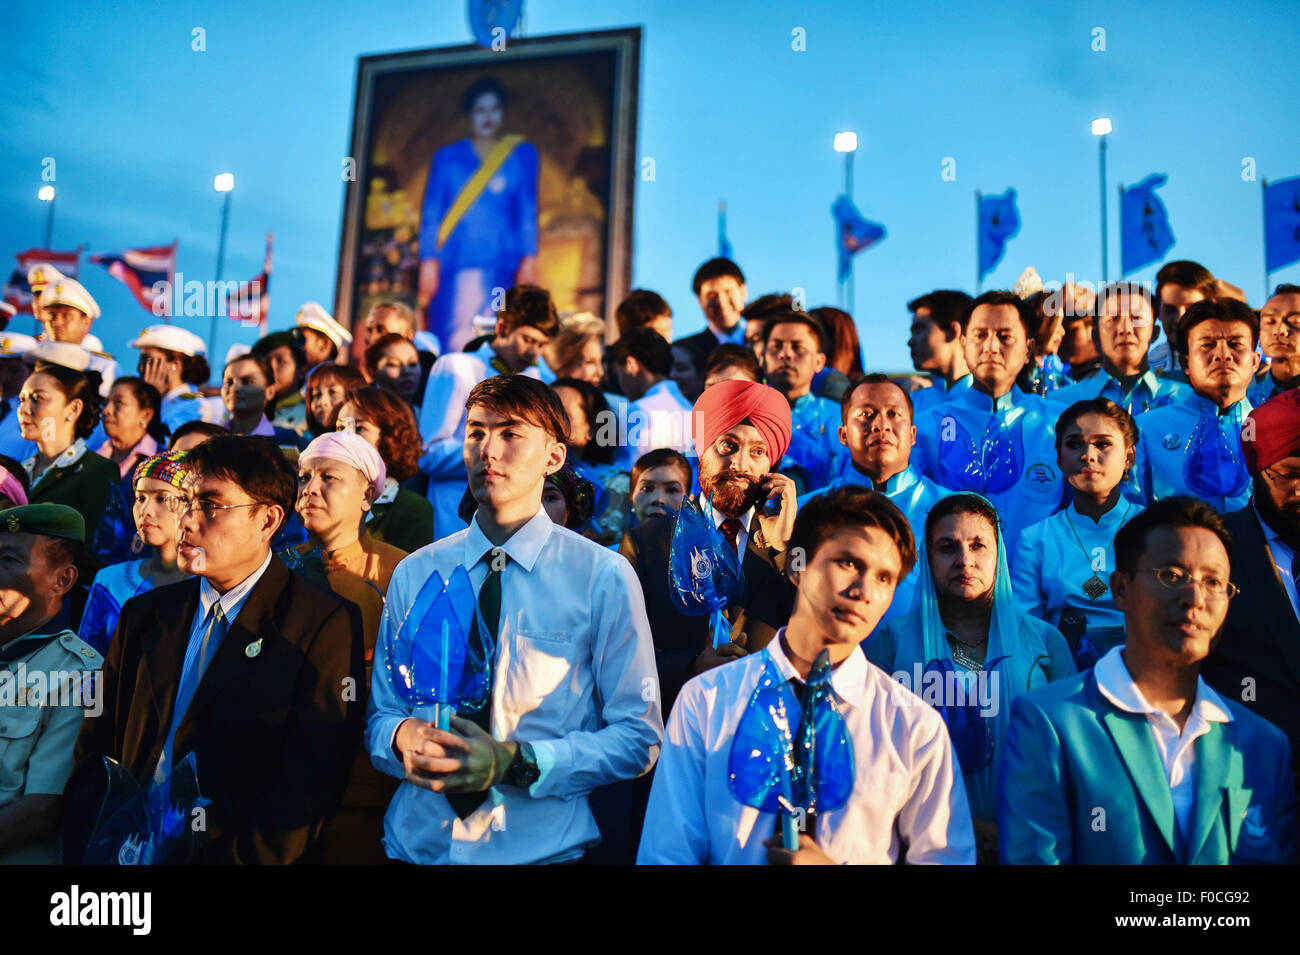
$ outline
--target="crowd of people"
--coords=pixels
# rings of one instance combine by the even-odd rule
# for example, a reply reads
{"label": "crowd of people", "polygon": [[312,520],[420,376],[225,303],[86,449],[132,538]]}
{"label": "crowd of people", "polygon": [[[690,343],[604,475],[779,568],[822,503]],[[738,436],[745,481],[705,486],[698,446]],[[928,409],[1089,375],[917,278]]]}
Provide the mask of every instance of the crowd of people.
{"label": "crowd of people", "polygon": [[[45,264],[30,273],[39,338],[0,331],[0,861],[120,862],[140,845],[108,825],[120,775],[163,790],[188,765],[206,806],[178,861],[288,863],[1282,863],[1296,860],[1297,788],[1291,757],[1300,725],[1300,286],[1280,285],[1260,308],[1194,261],[1165,264],[1153,291],[1140,284],[922,294],[908,304],[912,375],[877,371],[849,313],[828,307],[805,310],[786,292],[753,297],[737,264],[716,257],[699,267],[690,286],[707,328],[674,341],[674,312],[660,293],[637,289],[616,307],[614,329],[593,314],[560,315],[545,288],[518,284],[463,349],[434,355],[420,317],[401,301],[379,301],[358,324],[360,365],[349,364],[354,335],[314,301],[300,307],[293,325],[228,354],[215,381],[204,341],[175,324],[152,324],[136,336],[137,375],[125,376],[90,331],[100,309],[84,287]],[[480,682],[458,699],[416,693],[439,643],[430,615],[445,595],[454,605],[440,648]],[[736,583],[710,616],[682,603],[682,540],[688,526],[707,532],[685,563],[698,578],[732,567]],[[78,698],[57,700],[51,688],[72,681]]]}

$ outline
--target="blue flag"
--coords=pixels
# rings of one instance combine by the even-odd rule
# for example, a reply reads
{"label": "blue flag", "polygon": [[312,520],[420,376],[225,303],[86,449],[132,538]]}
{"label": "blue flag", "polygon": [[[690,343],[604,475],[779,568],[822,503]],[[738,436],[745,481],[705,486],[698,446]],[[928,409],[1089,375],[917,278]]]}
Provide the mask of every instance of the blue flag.
{"label": "blue flag", "polygon": [[1268,184],[1265,190],[1265,226],[1266,268],[1270,272],[1280,269],[1300,259],[1300,176]]}
{"label": "blue flag", "polygon": [[1137,185],[1123,191],[1121,203],[1121,273],[1126,275],[1148,264],[1162,259],[1176,242],[1170,227],[1166,208],[1154,191],[1167,183],[1167,175],[1153,174]]}
{"label": "blue flag", "polygon": [[1003,257],[1007,242],[1020,232],[1020,220],[1016,203],[1016,190],[1008,188],[1002,195],[982,196],[979,201],[979,274],[981,279],[995,268]]}
{"label": "blue flag", "polygon": [[726,222],[726,202],[720,202],[718,208],[718,256],[722,258],[730,259],[734,258],[732,247],[727,237]]}
{"label": "blue flag", "polygon": [[883,225],[867,220],[861,215],[848,197],[842,195],[835,200],[831,209],[836,225],[836,238],[839,261],[838,272],[839,280],[843,281],[848,277],[850,270],[850,257],[884,238],[887,233]]}

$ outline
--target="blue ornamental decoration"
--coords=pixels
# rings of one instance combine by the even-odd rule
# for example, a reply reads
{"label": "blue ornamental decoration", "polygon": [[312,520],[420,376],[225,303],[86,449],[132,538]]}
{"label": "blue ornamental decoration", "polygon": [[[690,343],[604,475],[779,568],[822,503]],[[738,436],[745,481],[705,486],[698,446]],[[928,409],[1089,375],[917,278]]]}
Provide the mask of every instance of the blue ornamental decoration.
{"label": "blue ornamental decoration", "polygon": [[503,39],[513,33],[522,14],[523,0],[469,0],[467,14],[471,29],[478,44],[485,49],[502,49]]}

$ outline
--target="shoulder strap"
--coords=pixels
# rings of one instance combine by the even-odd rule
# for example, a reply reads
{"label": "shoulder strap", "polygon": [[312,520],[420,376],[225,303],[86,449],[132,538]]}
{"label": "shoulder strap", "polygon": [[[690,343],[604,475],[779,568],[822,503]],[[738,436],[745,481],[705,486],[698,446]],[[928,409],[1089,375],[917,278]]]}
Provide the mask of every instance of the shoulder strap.
{"label": "shoulder strap", "polygon": [[516,147],[525,140],[523,136],[512,134],[504,136],[493,147],[475,172],[460,189],[448,211],[439,224],[437,234],[437,246],[440,250],[452,232]]}

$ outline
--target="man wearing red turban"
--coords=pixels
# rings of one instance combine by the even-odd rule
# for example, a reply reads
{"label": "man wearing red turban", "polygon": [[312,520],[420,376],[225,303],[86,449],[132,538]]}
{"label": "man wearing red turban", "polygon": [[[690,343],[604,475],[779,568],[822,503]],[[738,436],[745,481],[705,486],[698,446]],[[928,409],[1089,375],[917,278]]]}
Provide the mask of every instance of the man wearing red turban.
{"label": "man wearing red turban", "polygon": [[1251,498],[1247,506],[1224,517],[1234,542],[1230,580],[1242,591],[1232,599],[1217,644],[1203,665],[1202,675],[1206,682],[1281,728],[1289,738],[1293,753],[1300,744],[1300,602],[1296,585],[1300,574],[1300,390],[1290,390],[1271,398],[1252,411],[1242,428],[1241,447],[1253,482]]}
{"label": "man wearing red turban", "polygon": [[[731,625],[731,642],[713,650],[708,617],[685,616],[675,608],[670,594],[669,551],[676,515],[655,516],[626,532],[618,549],[632,564],[641,583],[654,644],[664,714],[669,712],[680,688],[692,675],[765,646],[788,620],[794,602],[795,590],[784,574],[786,544],[792,531],[796,508],[796,489],[793,480],[773,471],[788,447],[792,430],[789,402],[773,388],[750,381],[728,380],[707,387],[692,409],[692,436],[699,459],[699,508],[738,549],[744,580],[740,599],[724,611]],[[635,853],[650,782],[648,775],[637,781],[633,798],[631,851]],[[763,502],[778,499],[780,510],[769,512]]]}

